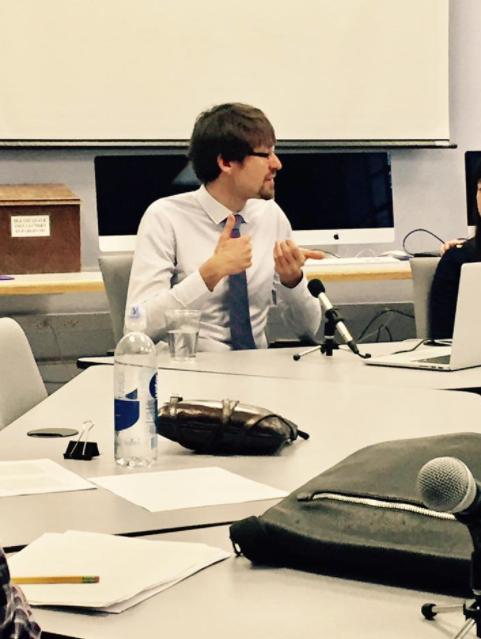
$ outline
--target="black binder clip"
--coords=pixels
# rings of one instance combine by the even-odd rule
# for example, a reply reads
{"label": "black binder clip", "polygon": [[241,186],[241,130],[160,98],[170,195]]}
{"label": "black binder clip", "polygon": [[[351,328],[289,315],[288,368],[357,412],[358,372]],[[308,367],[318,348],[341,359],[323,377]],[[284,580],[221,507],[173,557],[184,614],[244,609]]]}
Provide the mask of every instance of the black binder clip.
{"label": "black binder clip", "polygon": [[94,421],[88,420],[83,423],[83,427],[77,440],[69,442],[66,452],[64,454],[64,459],[73,459],[90,461],[94,457],[100,455],[97,443],[88,441],[90,431],[94,425]]}

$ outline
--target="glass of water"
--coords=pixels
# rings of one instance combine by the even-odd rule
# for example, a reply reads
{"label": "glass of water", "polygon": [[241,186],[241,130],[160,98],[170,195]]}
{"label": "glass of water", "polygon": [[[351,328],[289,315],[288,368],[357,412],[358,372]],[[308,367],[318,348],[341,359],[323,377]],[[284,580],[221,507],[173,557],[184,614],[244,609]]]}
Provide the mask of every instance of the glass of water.
{"label": "glass of water", "polygon": [[201,312],[197,310],[177,309],[166,312],[167,319],[168,340],[170,355],[172,359],[179,361],[183,361],[195,358],[197,349]]}

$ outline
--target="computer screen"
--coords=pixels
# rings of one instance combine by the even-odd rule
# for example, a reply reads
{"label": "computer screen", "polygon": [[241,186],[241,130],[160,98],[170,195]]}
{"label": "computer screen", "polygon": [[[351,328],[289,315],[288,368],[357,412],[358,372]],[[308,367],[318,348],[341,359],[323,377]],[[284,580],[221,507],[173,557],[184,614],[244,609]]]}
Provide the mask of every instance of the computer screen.
{"label": "computer screen", "polygon": [[481,176],[481,151],[469,151],[465,153],[465,178],[466,190],[467,212],[467,225],[473,230],[477,223],[478,211],[476,199],[477,187],[477,183]]}
{"label": "computer screen", "polygon": [[[283,165],[276,178],[276,201],[285,212],[293,228],[295,241],[300,245],[319,246],[340,244],[389,242],[394,240],[394,223],[390,156],[382,152],[331,152],[327,153],[287,150],[279,150],[278,155]],[[180,151],[154,155],[101,155],[95,158],[95,174],[100,250],[105,251],[134,250],[135,238],[141,217],[149,205],[157,199],[198,188],[199,183],[185,154]]]}

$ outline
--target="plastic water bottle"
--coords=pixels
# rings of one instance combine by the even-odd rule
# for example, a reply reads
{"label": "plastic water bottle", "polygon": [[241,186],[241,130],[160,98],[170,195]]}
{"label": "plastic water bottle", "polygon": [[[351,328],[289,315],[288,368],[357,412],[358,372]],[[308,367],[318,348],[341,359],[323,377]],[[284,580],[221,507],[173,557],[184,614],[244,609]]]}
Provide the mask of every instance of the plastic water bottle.
{"label": "plastic water bottle", "polygon": [[126,326],[129,332],[120,340],[115,350],[114,361],[115,405],[115,459],[118,464],[129,467],[148,466],[157,459],[157,381],[156,348],[150,337],[144,334],[146,319],[142,307],[131,307],[126,322]]}

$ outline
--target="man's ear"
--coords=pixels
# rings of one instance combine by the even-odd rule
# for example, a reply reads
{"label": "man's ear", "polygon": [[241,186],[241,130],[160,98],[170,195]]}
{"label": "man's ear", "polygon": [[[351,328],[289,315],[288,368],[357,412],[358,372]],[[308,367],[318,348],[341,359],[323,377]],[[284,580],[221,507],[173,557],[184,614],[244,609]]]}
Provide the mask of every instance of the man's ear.
{"label": "man's ear", "polygon": [[217,158],[217,162],[220,169],[222,173],[230,174],[232,170],[233,166],[233,162],[231,161],[227,161],[221,156],[223,155],[219,155]]}

